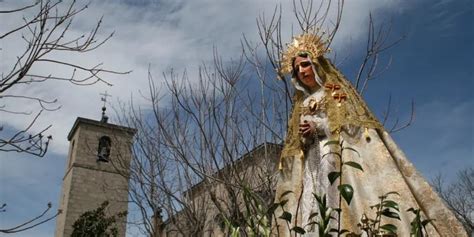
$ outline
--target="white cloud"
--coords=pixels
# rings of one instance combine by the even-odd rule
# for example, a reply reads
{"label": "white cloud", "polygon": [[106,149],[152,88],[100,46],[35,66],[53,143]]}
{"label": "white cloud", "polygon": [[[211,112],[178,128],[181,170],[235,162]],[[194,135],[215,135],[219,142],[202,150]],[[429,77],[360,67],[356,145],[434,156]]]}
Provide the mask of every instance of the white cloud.
{"label": "white cloud", "polygon": [[[148,65],[151,64],[155,77],[159,79],[162,71],[172,68],[179,70],[187,68],[191,76],[199,63],[210,60],[212,56],[212,47],[216,46],[225,58],[238,55],[242,33],[246,34],[253,42],[258,42],[257,30],[255,22],[258,15],[264,11],[268,19],[277,2],[273,1],[216,1],[212,0],[200,1],[127,1],[110,1],[95,1],[84,12],[77,16],[70,32],[74,35],[86,34],[101,16],[104,16],[103,26],[97,38],[105,38],[110,32],[115,32],[114,37],[105,45],[97,50],[82,55],[60,54],[54,56],[59,59],[90,66],[103,62],[106,68],[119,71],[134,70],[129,75],[103,75],[114,86],[110,88],[100,83],[87,87],[72,86],[68,83],[60,82],[45,83],[40,85],[20,87],[10,91],[12,93],[42,97],[51,100],[57,98],[62,107],[59,111],[44,113],[34,129],[37,131],[46,125],[53,124],[53,128],[49,131],[55,138],[50,150],[63,154],[67,152],[67,143],[64,139],[76,116],[82,116],[99,119],[101,106],[98,94],[106,90],[117,99],[128,100],[131,94],[138,94],[139,90],[146,91],[147,83],[146,76]],[[362,1],[347,1],[342,24],[334,48],[342,48],[349,43],[349,38],[356,41],[362,39],[365,34],[368,12],[391,11],[399,9],[404,1],[386,0],[364,0]],[[0,66],[3,70],[9,66],[21,47],[21,41],[10,38],[1,42],[7,45],[2,52],[2,58],[6,59]],[[1,122],[17,129],[23,128],[28,120],[25,116],[2,115]],[[71,75],[71,69],[37,65],[32,72],[49,74],[53,71],[56,75]],[[291,1],[281,1],[284,23],[295,22],[291,8]],[[14,103],[8,102],[8,106],[29,111],[39,111],[36,105],[21,100]],[[18,18],[7,18],[2,21],[7,28],[18,23]],[[17,2],[9,2],[5,8],[22,4]],[[288,23],[282,32],[291,32],[291,27]]]}
{"label": "white cloud", "polygon": [[456,103],[438,100],[435,100],[428,103],[416,106],[416,119],[414,124],[400,134],[395,135],[404,139],[399,139],[400,144],[408,156],[415,164],[428,178],[432,178],[440,172],[450,180],[454,179],[457,171],[470,166],[474,166],[474,160],[472,159],[474,143],[474,132],[472,129],[472,122],[474,119],[474,103],[472,100],[461,103]]}
{"label": "white cloud", "polygon": [[[258,41],[256,22],[257,16],[263,12],[268,19],[278,3],[283,9],[284,34],[289,36],[295,20],[291,8],[291,1],[281,1],[265,0],[259,1],[249,0],[233,1],[229,0],[177,1],[170,0],[162,1],[120,1],[108,0],[106,1],[94,1],[89,8],[77,16],[70,32],[76,35],[87,33],[103,14],[104,20],[102,29],[97,38],[103,38],[115,31],[114,37],[102,47],[94,51],[82,55],[56,54],[56,58],[86,65],[93,65],[103,62],[105,68],[120,71],[134,70],[128,75],[107,75],[103,77],[115,86],[109,87],[101,83],[84,87],[56,81],[41,84],[19,87],[8,91],[13,94],[35,96],[47,99],[59,99],[58,105],[62,105],[61,110],[43,113],[32,131],[36,131],[50,124],[54,126],[47,132],[53,135],[54,139],[46,158],[32,162],[26,158],[18,158],[16,153],[3,153],[1,160],[1,183],[10,182],[20,188],[12,189],[12,195],[22,195],[20,190],[27,190],[32,197],[40,196],[46,192],[54,194],[59,193],[68,143],[66,137],[77,116],[99,119],[101,103],[99,94],[106,90],[113,95],[112,101],[119,99],[127,102],[132,94],[138,95],[140,91],[147,91],[147,70],[150,63],[156,80],[161,78],[161,72],[171,68],[181,70],[188,67],[190,76],[197,65],[212,58],[212,49],[215,45],[226,59],[239,53],[240,41],[243,33],[254,42]],[[404,8],[407,0],[360,0],[347,2],[342,24],[333,47],[336,51],[345,48],[349,43],[354,44],[363,40],[366,30],[367,19],[369,12],[390,14]],[[0,67],[3,73],[9,67],[24,46],[17,36],[1,40]],[[21,129],[31,120],[32,116],[20,116],[2,113],[0,119],[0,123],[11,129]],[[32,71],[36,73],[70,75],[71,71],[61,68],[44,65],[37,65]],[[1,101],[11,108],[37,112],[39,106],[22,100],[5,102]],[[10,17],[0,16],[1,28],[0,32],[20,23],[20,17]],[[31,1],[7,1],[0,8],[9,9]],[[41,211],[43,202],[31,204]],[[140,103],[140,97],[136,96],[134,101]],[[31,200],[19,200],[20,204]],[[54,204],[58,203],[58,199],[52,200]],[[39,187],[31,190],[27,187]]]}

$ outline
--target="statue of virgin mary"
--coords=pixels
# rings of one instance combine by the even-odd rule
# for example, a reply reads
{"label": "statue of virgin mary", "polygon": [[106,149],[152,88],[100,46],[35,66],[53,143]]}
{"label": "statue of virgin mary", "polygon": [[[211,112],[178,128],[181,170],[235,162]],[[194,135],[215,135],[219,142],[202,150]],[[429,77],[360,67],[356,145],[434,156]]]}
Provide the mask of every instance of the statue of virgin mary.
{"label": "statue of virgin mary", "polygon": [[[416,221],[417,212],[426,236],[468,236],[461,224],[406,157],[366,105],[364,101],[351,84],[324,55],[327,46],[322,38],[316,34],[306,33],[296,37],[283,56],[282,73],[291,73],[295,91],[292,114],[289,121],[287,136],[280,160],[280,175],[277,186],[275,198],[280,205],[275,214],[276,223],[273,233],[278,236],[294,236],[295,232],[308,236],[334,236],[330,232],[340,231],[353,236],[410,236],[415,231],[411,223]],[[328,223],[325,230],[317,229],[324,225],[324,220]]]}

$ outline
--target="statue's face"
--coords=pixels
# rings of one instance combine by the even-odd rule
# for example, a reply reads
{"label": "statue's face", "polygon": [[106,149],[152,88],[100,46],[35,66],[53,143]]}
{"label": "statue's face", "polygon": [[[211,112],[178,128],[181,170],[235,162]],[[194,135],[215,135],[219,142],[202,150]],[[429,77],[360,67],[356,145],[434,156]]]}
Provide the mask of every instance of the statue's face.
{"label": "statue's face", "polygon": [[312,65],[308,58],[299,56],[295,59],[294,64],[294,70],[297,70],[297,79],[304,85],[310,89],[314,89],[314,88],[318,87],[318,85],[315,79],[315,75],[313,70]]}

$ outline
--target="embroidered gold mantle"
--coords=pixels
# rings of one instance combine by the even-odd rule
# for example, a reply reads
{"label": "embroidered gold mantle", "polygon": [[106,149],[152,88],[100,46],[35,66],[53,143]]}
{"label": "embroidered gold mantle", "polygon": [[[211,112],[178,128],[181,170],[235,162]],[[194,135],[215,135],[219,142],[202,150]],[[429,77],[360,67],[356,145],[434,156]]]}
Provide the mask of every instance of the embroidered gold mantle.
{"label": "embroidered gold mantle", "polygon": [[[331,133],[329,137],[313,145],[323,152],[330,151],[322,145],[330,139],[339,139],[344,141],[360,153],[360,157],[353,152],[343,152],[344,160],[355,160],[362,165],[364,172],[346,168],[342,182],[352,185],[354,189],[354,196],[350,206],[342,202],[342,228],[357,232],[359,229],[358,224],[363,214],[373,215],[370,206],[378,203],[378,196],[391,191],[401,193],[395,199],[400,205],[400,221],[393,219],[386,220],[383,224],[395,224],[398,228],[398,236],[410,236],[410,223],[414,216],[404,210],[410,208],[421,209],[425,218],[435,220],[427,226],[428,236],[467,236],[461,224],[405,156],[368,108],[363,100],[351,85],[335,67],[325,57],[320,57],[314,61],[318,70],[318,74],[323,80],[327,89],[325,93],[325,108]],[[293,216],[291,223],[278,218],[284,210],[278,208],[276,214],[277,218],[273,234],[277,236],[290,236],[290,228],[297,226],[304,227],[309,220],[302,220],[302,196],[304,188],[305,168],[309,159],[304,159],[307,152],[303,150],[298,130],[301,116],[305,109],[302,105],[306,96],[302,91],[296,91],[294,98],[294,104],[288,127],[288,131],[284,149],[282,153],[280,166],[281,170],[276,192],[276,203],[286,200],[285,211],[290,212]],[[361,130],[365,130],[370,139],[362,139]],[[328,171],[318,170],[313,172],[322,172],[318,177],[326,177]],[[328,199],[336,200],[338,196],[330,193]],[[319,187],[329,193],[330,187]],[[351,128],[356,128],[359,132],[351,133]],[[332,156],[327,156],[323,159],[336,159]],[[287,193],[281,200],[282,193]],[[321,160],[322,154],[317,159]]]}

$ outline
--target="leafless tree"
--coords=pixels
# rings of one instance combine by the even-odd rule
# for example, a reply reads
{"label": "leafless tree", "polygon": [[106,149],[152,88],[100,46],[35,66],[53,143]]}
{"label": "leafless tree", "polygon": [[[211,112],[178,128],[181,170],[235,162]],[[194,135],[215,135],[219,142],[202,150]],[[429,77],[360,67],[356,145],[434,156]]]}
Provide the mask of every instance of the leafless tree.
{"label": "leafless tree", "polygon": [[[282,55],[286,47],[285,40],[289,40],[294,36],[304,32],[325,33],[328,43],[326,48],[330,48],[332,40],[337,34],[342,17],[344,5],[344,0],[328,0],[316,1],[310,0],[306,1],[300,0],[293,0],[293,10],[297,24],[297,32],[282,32],[282,14],[283,10],[281,6],[276,6],[270,17],[266,17],[264,13],[257,18],[257,23],[259,42],[255,44],[251,42],[244,36],[242,43],[247,61],[257,70],[259,79],[268,81],[277,78],[281,80],[280,90],[283,90],[286,95],[287,99],[291,102],[292,93],[287,76],[281,72]],[[332,11],[335,14],[334,19],[330,19],[329,15]],[[268,65],[270,65],[271,70],[269,70]],[[262,50],[264,55],[262,58]]]}
{"label": "leafless tree", "polygon": [[[289,84],[290,80],[281,71],[282,54],[285,49],[284,39],[288,40],[295,35],[305,32],[317,31],[317,33],[324,33],[328,43],[327,47],[329,48],[339,29],[343,15],[344,6],[345,0],[324,0],[318,1],[310,0],[306,1],[298,0],[293,0],[293,11],[297,22],[296,26],[297,32],[282,32],[282,11],[281,7],[277,6],[270,17],[267,17],[263,14],[257,18],[257,24],[259,37],[260,41],[256,44],[252,43],[244,36],[242,43],[247,60],[254,67],[259,78],[262,84],[269,89],[276,90],[282,90],[287,95],[286,106],[288,114],[291,108],[291,97],[293,93]],[[392,62],[392,56],[386,55],[388,51],[400,43],[405,36],[397,37],[392,36],[392,22],[383,22],[380,24],[376,24],[375,20],[370,13],[368,22],[367,41],[365,53],[362,58],[358,71],[352,81],[354,86],[362,96],[367,89],[369,82],[380,77],[383,73],[387,71]],[[415,117],[414,102],[411,103],[410,116],[406,122],[402,123],[393,111],[391,97],[389,97],[387,105],[381,119],[382,123],[387,127],[387,131],[393,133],[404,129],[411,125]],[[281,80],[280,85],[270,87],[267,82],[276,78]],[[388,57],[387,62],[383,65],[382,59]],[[331,55],[336,61],[336,54]],[[333,17],[328,16],[333,13]]]}
{"label": "leafless tree", "polygon": [[[30,220],[24,222],[13,227],[9,227],[4,229],[0,229],[0,233],[10,234],[25,231],[33,228],[37,226],[45,223],[56,218],[60,213],[61,215],[61,210],[58,210],[55,214],[48,217],[46,216],[52,207],[51,203],[48,203],[46,208],[42,213],[35,217],[30,219]],[[5,212],[7,204],[3,204],[0,208],[0,212]]]}
{"label": "leafless tree", "polygon": [[[267,110],[268,115],[280,113],[270,109],[279,107],[275,104],[262,108],[255,105],[264,95],[254,95],[246,85],[246,78],[243,73],[245,65],[243,56],[231,63],[224,63],[217,56],[212,66],[202,65],[196,82],[185,72],[179,74],[173,71],[165,74],[165,84],[157,85],[150,73],[149,80],[149,92],[146,96],[151,109],[145,110],[130,104],[120,111],[125,113],[121,118],[121,123],[137,128],[138,132],[133,150],[134,158],[131,165],[130,186],[131,201],[137,206],[142,215],[138,224],[143,225],[142,229],[149,234],[156,233],[151,216],[159,211],[173,228],[168,230],[187,235],[201,234],[209,230],[209,218],[224,218],[237,221],[233,224],[243,224],[245,211],[243,206],[238,203],[242,201],[243,189],[248,188],[258,191],[258,195],[270,205],[273,198],[264,197],[274,190],[275,182],[267,182],[273,180],[274,168],[279,156],[270,153],[270,145],[264,145],[264,152],[253,159],[261,158],[262,163],[254,164],[252,171],[243,169],[242,156],[251,152],[258,145],[266,142],[281,143],[283,134],[265,134],[266,127],[270,124],[286,126],[286,124],[272,121],[279,116],[266,117],[273,123],[265,124],[260,116],[260,110]],[[162,96],[164,89],[169,96]],[[282,129],[272,128],[276,131],[285,131]],[[261,182],[256,181],[257,177]]]}
{"label": "leafless tree", "polygon": [[[139,107],[132,101],[119,109],[121,123],[139,129],[133,149],[134,157],[131,165],[130,184],[130,198],[141,214],[135,224],[141,225],[143,232],[152,236],[158,231],[152,217],[161,216],[168,220],[166,226],[174,225],[173,234],[180,235],[201,234],[208,229],[209,218],[214,218],[214,222],[221,223],[223,219],[231,220],[231,224],[237,226],[247,226],[246,213],[255,213],[255,206],[244,206],[242,201],[247,189],[260,199],[265,200],[266,194],[273,196],[275,182],[274,177],[275,167],[270,164],[269,159],[279,157],[266,152],[262,155],[268,164],[258,164],[259,171],[244,169],[240,159],[244,154],[252,154],[253,149],[260,144],[281,144],[285,137],[287,121],[292,105],[292,87],[286,77],[280,70],[282,53],[285,49],[281,18],[282,8],[277,6],[269,19],[262,15],[257,20],[260,42],[255,45],[244,37],[242,41],[242,55],[236,59],[224,61],[214,49],[214,61],[210,65],[202,65],[196,77],[190,76],[186,71],[179,73],[173,70],[164,74],[164,83],[160,84],[149,74],[149,91],[144,96],[148,103],[146,107]],[[344,1],[322,1],[319,5],[313,1],[294,1],[293,5],[300,32],[324,28],[330,42],[336,36],[342,15]],[[386,50],[377,43],[369,45],[368,51]],[[328,14],[331,9],[335,9],[335,21],[329,21]],[[268,201],[267,206],[271,204],[273,197]]]}
{"label": "leafless tree", "polygon": [[[0,124],[0,152],[18,152],[30,154],[34,156],[43,157],[53,136],[45,134],[52,125],[47,126],[36,132],[33,128],[36,122],[44,111],[57,111],[60,107],[56,98],[51,99],[18,94],[18,90],[32,88],[36,85],[50,81],[62,81],[81,86],[85,86],[100,83],[111,84],[102,77],[106,74],[123,74],[129,72],[121,72],[105,69],[101,62],[92,67],[57,59],[58,53],[69,55],[78,55],[95,50],[111,38],[113,33],[102,39],[96,39],[102,24],[102,19],[99,19],[88,34],[76,36],[71,29],[74,19],[89,6],[77,6],[76,1],[65,2],[52,0],[37,0],[28,5],[13,9],[0,9],[0,17],[22,17],[22,22],[8,29],[2,28],[0,34],[0,41],[2,45],[0,52],[3,60],[5,52],[11,52],[18,49],[4,48],[6,44],[16,41],[23,42],[23,48],[13,54],[17,55],[11,65],[3,62],[0,83],[0,116],[7,114],[14,114],[21,116],[33,115],[33,119],[21,129],[11,131],[6,129],[4,124]],[[47,218],[47,215],[51,208],[50,203],[43,213],[16,226],[0,230],[3,233],[14,233],[28,230],[53,219],[60,214],[60,210]],[[31,69],[35,66],[48,67],[55,70],[63,68],[72,72],[67,77],[52,71],[45,74],[40,74]],[[11,102],[26,101],[37,105],[37,113],[16,108],[10,104]],[[5,212],[5,205],[0,211]]]}
{"label": "leafless tree", "polygon": [[[34,124],[43,111],[57,111],[61,106],[57,104],[57,98],[50,99],[32,96],[26,96],[15,93],[19,88],[29,88],[47,81],[64,81],[81,86],[103,83],[112,85],[102,77],[106,74],[122,74],[129,73],[115,71],[104,68],[102,62],[92,66],[57,59],[57,54],[78,55],[95,50],[112,37],[113,33],[102,39],[96,39],[102,23],[100,18],[88,34],[78,36],[70,32],[74,18],[87,9],[87,5],[77,7],[76,0],[65,3],[53,0],[37,0],[30,5],[10,10],[0,10],[0,17],[14,17],[21,14],[23,22],[10,29],[3,29],[0,33],[0,42],[24,41],[24,48],[16,53],[16,60],[9,65],[5,65],[4,70],[1,74],[0,87],[0,113],[5,113],[21,115],[35,114],[34,118],[22,129],[11,132],[4,131],[4,125],[0,125],[0,151],[9,152],[22,152],[41,157],[45,155],[52,137],[43,135],[52,125],[46,127],[37,132],[32,132]],[[27,111],[7,105],[13,101],[27,101],[37,104],[38,112]],[[67,76],[61,75],[56,72],[48,72],[44,74],[38,73],[31,69],[35,66],[47,66],[53,69],[63,68],[72,72]],[[0,53],[13,49],[1,48]]]}
{"label": "leafless tree", "polygon": [[445,202],[448,207],[452,210],[455,215],[462,223],[468,233],[469,236],[471,236],[474,230],[474,168],[469,167],[459,171],[455,181],[449,184],[445,184],[445,178],[440,174],[435,177],[431,182],[431,183],[434,188]]}
{"label": "leafless tree", "polygon": [[[354,80],[354,86],[362,96],[367,89],[369,82],[380,77],[385,72],[388,70],[392,62],[392,55],[384,55],[386,52],[401,42],[404,38],[404,36],[392,39],[391,33],[393,24],[390,22],[377,25],[371,13],[369,15],[367,40],[365,53]],[[387,130],[391,133],[397,132],[410,126],[414,120],[415,116],[415,105],[413,99],[411,103],[411,111],[409,119],[405,123],[401,124],[399,119],[397,116],[393,116],[394,110],[393,112],[391,96],[389,96],[386,107],[381,120],[383,125],[387,126]],[[381,70],[380,68],[380,63],[383,57],[384,56],[388,56],[388,60]],[[393,123],[388,127],[388,121],[393,119]]]}

